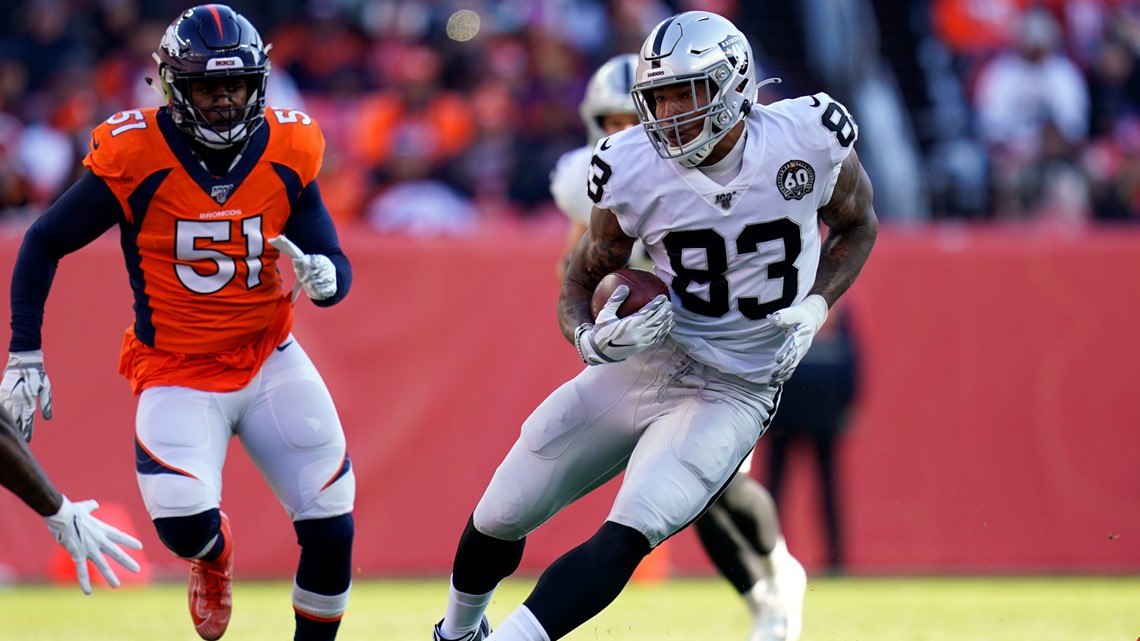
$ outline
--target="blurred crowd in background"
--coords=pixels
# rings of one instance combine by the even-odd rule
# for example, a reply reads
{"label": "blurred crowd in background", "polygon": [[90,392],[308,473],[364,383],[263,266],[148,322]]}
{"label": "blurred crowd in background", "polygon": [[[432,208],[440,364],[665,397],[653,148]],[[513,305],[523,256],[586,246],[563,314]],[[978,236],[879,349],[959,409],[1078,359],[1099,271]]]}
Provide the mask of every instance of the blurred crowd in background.
{"label": "blurred crowd in background", "polygon": [[[302,109],[320,121],[328,143],[320,185],[337,220],[360,220],[386,231],[461,234],[488,224],[528,225],[563,224],[548,194],[548,176],[559,155],[587,141],[578,110],[586,80],[598,65],[617,53],[635,52],[655,23],[677,11],[705,9],[731,18],[750,38],[764,77],[781,76],[783,84],[764,86],[761,103],[825,90],[846,104],[862,128],[857,150],[874,183],[878,216],[889,223],[915,224],[944,219],[1048,224],[1069,228],[1111,222],[1140,223],[1140,1],[1118,0],[674,0],[234,0],[228,3],[249,18],[272,47],[269,105]],[[166,26],[194,0],[11,0],[0,4],[0,228],[22,231],[81,171],[91,128],[119,110],[161,105],[161,97],[143,80],[156,72],[152,55]]]}

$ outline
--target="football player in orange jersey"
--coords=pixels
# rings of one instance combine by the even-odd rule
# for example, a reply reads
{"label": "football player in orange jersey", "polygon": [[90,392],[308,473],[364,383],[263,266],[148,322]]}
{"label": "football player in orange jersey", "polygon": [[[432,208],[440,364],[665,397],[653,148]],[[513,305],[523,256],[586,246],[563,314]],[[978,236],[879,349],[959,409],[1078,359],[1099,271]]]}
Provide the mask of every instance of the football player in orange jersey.
{"label": "football player in orange jersey", "polygon": [[338,414],[322,378],[292,334],[293,306],[275,264],[282,251],[290,257],[299,285],[319,308],[337,304],[349,292],[351,269],[317,185],[325,141],[316,122],[304,112],[265,106],[268,48],[248,20],[225,5],[202,5],[185,11],[168,27],[157,50],[158,86],[168,102],[165,108],[122,111],[94,129],[84,175],[28,229],[14,268],[11,296],[13,328],[8,365],[0,387],[0,399],[30,441],[37,401],[45,419],[51,418],[51,394],[41,347],[41,321],[57,261],[118,225],[134,302],[135,322],[126,332],[119,367],[139,396],[135,431],[136,472],[143,500],[164,545],[191,564],[188,598],[197,634],[208,640],[221,638],[230,620],[234,543],[226,514],[220,510],[221,474],[230,437],[237,436],[293,520],[301,552],[293,589],[297,641],[334,640],[350,589],[355,482]]}

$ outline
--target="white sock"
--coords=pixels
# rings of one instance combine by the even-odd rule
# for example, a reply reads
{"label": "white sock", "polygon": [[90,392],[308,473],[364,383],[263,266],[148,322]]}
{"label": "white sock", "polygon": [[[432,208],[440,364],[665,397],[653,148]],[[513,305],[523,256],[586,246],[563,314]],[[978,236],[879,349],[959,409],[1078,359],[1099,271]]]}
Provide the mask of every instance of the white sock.
{"label": "white sock", "polygon": [[292,600],[295,610],[302,615],[320,621],[327,621],[340,620],[345,613],[351,588],[338,595],[324,595],[302,589],[294,582],[292,593]]}
{"label": "white sock", "polygon": [[770,583],[768,579],[761,579],[755,585],[742,595],[751,615],[754,617],[758,616],[763,607],[764,596],[767,592]]}
{"label": "white sock", "polygon": [[478,628],[485,611],[491,600],[494,590],[482,595],[473,595],[458,591],[452,583],[449,588],[449,597],[441,630],[444,637],[454,639]]}
{"label": "white sock", "polygon": [[784,537],[780,536],[777,539],[772,551],[767,555],[760,556],[764,575],[755,585],[742,595],[752,615],[756,616],[761,611],[765,595],[773,584],[777,571],[778,559],[789,554]]}
{"label": "white sock", "polygon": [[777,559],[789,555],[785,540],[783,536],[779,536],[776,540],[775,544],[771,552],[767,555],[761,556],[761,564],[767,578],[775,577],[777,570]]}
{"label": "white sock", "polygon": [[499,625],[488,639],[488,641],[552,641],[543,627],[526,606],[521,605]]}

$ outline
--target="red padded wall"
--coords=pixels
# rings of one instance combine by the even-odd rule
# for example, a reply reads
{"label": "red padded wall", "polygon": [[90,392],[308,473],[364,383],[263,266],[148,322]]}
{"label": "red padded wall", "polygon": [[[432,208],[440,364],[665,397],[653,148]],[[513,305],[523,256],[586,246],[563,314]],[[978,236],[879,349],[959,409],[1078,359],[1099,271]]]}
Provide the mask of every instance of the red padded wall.
{"label": "red padded wall", "polygon": [[[863,275],[849,296],[866,359],[863,396],[841,458],[850,570],[866,572],[1140,572],[1140,416],[1134,400],[1140,337],[1132,328],[1140,308],[1140,233],[1086,233],[1075,239],[1035,231],[949,228],[917,231],[885,230]],[[363,575],[446,574],[463,523],[529,410],[581,366],[556,329],[554,264],[563,240],[557,233],[530,235],[495,229],[467,239],[428,240],[378,236],[361,229],[342,229],[342,239],[356,270],[353,292],[343,304],[326,311],[300,301],[295,333],[326,377],[346,427],[358,483],[356,564]],[[146,520],[134,479],[132,441],[135,400],[115,370],[122,331],[132,320],[131,301],[116,238],[109,236],[62,261],[47,311],[45,349],[54,389],[56,419],[38,424],[33,448],[60,487],[73,499],[92,497],[123,505],[136,521],[157,576],[185,571],[161,546]],[[286,517],[236,442],[227,463],[223,504],[232,517],[241,576],[289,576],[296,559],[295,539]],[[28,579],[44,576],[54,545],[37,516],[5,492],[0,495],[0,562]],[[614,491],[612,484],[552,520],[529,539],[523,570],[533,574],[598,527]],[[813,478],[800,467],[793,476],[783,515],[790,546],[811,568],[818,567],[821,551]],[[710,571],[692,533],[685,532],[669,544],[670,564],[679,573]],[[19,238],[0,238],[0,296],[5,297]]]}

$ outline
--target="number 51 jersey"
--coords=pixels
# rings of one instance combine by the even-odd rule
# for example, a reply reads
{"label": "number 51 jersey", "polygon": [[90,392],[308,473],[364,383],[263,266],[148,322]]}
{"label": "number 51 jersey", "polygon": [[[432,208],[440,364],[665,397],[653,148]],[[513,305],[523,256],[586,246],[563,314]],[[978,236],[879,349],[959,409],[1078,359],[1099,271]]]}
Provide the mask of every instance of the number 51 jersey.
{"label": "number 51 jersey", "polygon": [[101,124],[92,133],[91,148],[83,163],[107,184],[120,202],[126,221],[121,226],[121,242],[134,296],[135,322],[128,331],[119,368],[138,390],[154,385],[184,385],[214,392],[241,388],[292,328],[292,307],[275,264],[279,253],[265,239],[281,234],[301,189],[318,176],[325,142],[319,128],[309,117],[297,111],[268,109],[265,123],[254,132],[238,160],[224,177],[214,177],[200,163],[163,108],[123,111]]}
{"label": "number 51 jersey", "polygon": [[670,285],[677,325],[670,335],[695,359],[721,371],[758,383],[768,383],[776,351],[784,341],[784,332],[766,319],[767,314],[804,300],[814,282],[820,254],[820,234],[817,210],[830,200],[843,160],[848,156],[859,131],[845,108],[825,93],[755,107],[747,117],[741,173],[724,186],[699,171],[659,157],[640,126],[601,140],[596,146],[587,188],[597,207],[612,210],[625,234],[642,239],[654,264],[655,272]]}

